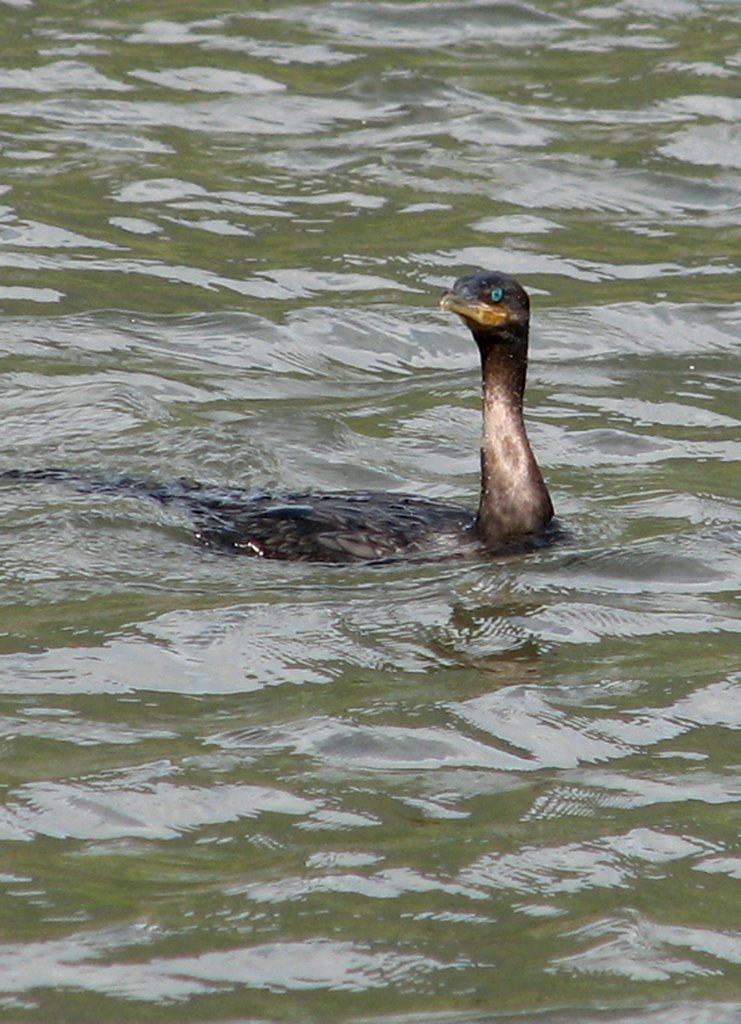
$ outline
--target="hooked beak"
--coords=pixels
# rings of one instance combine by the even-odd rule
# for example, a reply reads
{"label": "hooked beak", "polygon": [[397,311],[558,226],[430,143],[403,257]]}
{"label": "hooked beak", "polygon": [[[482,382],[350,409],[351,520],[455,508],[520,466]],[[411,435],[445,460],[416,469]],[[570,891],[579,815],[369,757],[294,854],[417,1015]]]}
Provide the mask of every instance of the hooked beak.
{"label": "hooked beak", "polygon": [[450,290],[444,292],[440,300],[440,309],[457,314],[467,322],[489,327],[498,325],[506,321],[510,317],[507,309],[501,304],[472,301]]}

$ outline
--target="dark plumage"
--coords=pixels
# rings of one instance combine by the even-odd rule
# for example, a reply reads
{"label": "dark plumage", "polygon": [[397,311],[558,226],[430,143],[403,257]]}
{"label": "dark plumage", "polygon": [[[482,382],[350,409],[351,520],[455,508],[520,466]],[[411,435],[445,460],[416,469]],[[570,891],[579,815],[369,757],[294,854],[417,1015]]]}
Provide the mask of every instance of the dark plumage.
{"label": "dark plumage", "polygon": [[221,489],[183,480],[164,485],[125,477],[99,481],[67,469],[11,470],[0,474],[0,479],[27,481],[54,480],[67,482],[82,490],[147,497],[165,505],[185,507],[193,517],[199,540],[206,544],[264,558],[329,562],[372,561],[413,555],[446,556],[481,550],[496,552],[539,541],[553,515],[551,501],[526,436],[522,411],[527,362],[529,318],[529,297],[516,280],[502,273],[481,271],[458,279],[440,300],[442,309],[458,314],[471,331],[481,356],[483,388],[482,404],[481,491],[478,511],[401,493],[363,492],[275,495],[238,489]]}

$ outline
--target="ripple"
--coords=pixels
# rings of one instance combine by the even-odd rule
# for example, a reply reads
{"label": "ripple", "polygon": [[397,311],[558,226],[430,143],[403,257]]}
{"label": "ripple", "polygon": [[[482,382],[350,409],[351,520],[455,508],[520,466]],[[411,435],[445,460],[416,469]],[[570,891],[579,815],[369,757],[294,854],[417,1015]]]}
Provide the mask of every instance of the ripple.
{"label": "ripple", "polygon": [[[192,997],[248,987],[280,992],[326,990],[348,993],[420,983],[428,974],[453,967],[435,959],[394,951],[374,951],[364,945],[329,939],[265,943],[204,952],[191,956],[156,957],[136,964],[104,962],[127,946],[137,947],[148,938],[145,931],[131,928],[128,933],[120,931],[86,933],[40,944],[6,945],[0,952],[0,962],[7,977],[12,979],[5,991],[22,992],[51,987],[122,996],[131,1000],[179,1002]],[[29,957],[33,959],[34,971],[30,972]]]}
{"label": "ripple", "polygon": [[97,126],[172,127],[205,133],[220,132],[284,137],[288,134],[302,136],[317,132],[336,122],[381,119],[391,116],[392,108],[373,108],[349,99],[336,98],[318,107],[311,98],[281,93],[271,94],[269,110],[246,110],[241,97],[183,103],[138,100],[130,102],[100,99],[48,100],[15,104],[0,104],[0,111],[18,117],[40,119],[73,127],[84,124],[93,128]]}
{"label": "ripple", "polygon": [[375,872],[371,877],[363,875],[345,873],[341,874],[332,873],[312,878],[301,876],[284,879],[279,883],[257,883],[240,888],[239,894],[258,903],[279,903],[305,899],[319,893],[351,893],[365,898],[385,900],[398,898],[404,894],[438,892],[450,897],[486,899],[485,893],[473,888],[451,883],[404,868],[391,868]]}
{"label": "ripple", "polygon": [[38,67],[26,69],[15,69],[7,68],[0,70],[0,88],[21,90],[28,92],[53,93],[66,91],[117,92],[128,92],[132,87],[127,84],[107,77],[89,65],[74,61],[58,61]]}
{"label": "ripple", "polygon": [[132,44],[181,46],[186,44],[198,46],[203,51],[217,51],[243,53],[280,65],[287,64],[328,66],[339,65],[357,60],[357,55],[320,43],[301,43],[271,39],[261,39],[251,34],[243,35],[227,34],[216,31],[227,19],[216,18],[205,22],[179,22],[156,19],[143,22],[136,31],[130,34],[127,41]]}
{"label": "ripple", "polygon": [[189,92],[195,91],[208,93],[259,94],[280,92],[286,90],[284,84],[254,73],[246,73],[205,66],[195,66],[157,71],[137,70],[128,72],[131,76],[167,89],[174,89]]}
{"label": "ripple", "polygon": [[677,134],[670,142],[663,144],[658,150],[665,155],[675,159],[704,167],[713,166],[736,169],[741,168],[741,130],[738,126],[718,125],[698,125]]}
{"label": "ripple", "polygon": [[736,965],[741,959],[741,945],[736,935],[696,928],[660,924],[634,911],[619,918],[603,920],[578,930],[573,937],[579,943],[584,943],[586,947],[582,952],[554,960],[554,971],[573,971],[582,974],[612,974],[638,981],[655,981],[677,977],[687,978],[696,975],[714,975],[718,968],[714,960]]}
{"label": "ripple", "polygon": [[704,724],[704,718],[726,728],[738,728],[738,719],[729,706],[738,694],[737,682],[723,681],[700,689],[691,696],[667,707],[638,709],[621,715],[577,713],[571,708],[561,705],[537,689],[525,686],[514,686],[450,707],[458,717],[511,749],[520,750],[532,767],[575,767],[581,763],[591,763],[625,757],[642,748],[651,748],[679,737]]}
{"label": "ripple", "polygon": [[310,722],[299,730],[294,741],[297,752],[310,755],[330,762],[343,763],[357,767],[372,767],[383,770],[398,769],[431,769],[458,766],[486,767],[501,770],[533,770],[538,766],[533,762],[468,738],[456,732],[419,727],[411,728],[388,726],[361,726],[329,720]]}
{"label": "ripple", "polygon": [[6,805],[0,824],[0,837],[4,840],[30,840],[37,836],[86,840],[113,840],[124,836],[163,840],[175,838],[184,832],[219,822],[226,822],[267,813],[303,816],[317,807],[313,802],[286,792],[266,787],[239,785],[201,788],[157,780],[159,773],[140,768],[131,772],[131,780],[126,780],[126,773],[111,775],[97,783],[36,783],[23,786]]}
{"label": "ripple", "polygon": [[[466,43],[481,44],[496,40],[497,44],[528,41],[572,28],[577,23],[523,3],[500,3],[493,7],[484,0],[466,3],[450,2],[418,3],[412,8],[404,4],[388,3],[375,4],[372,10],[361,4],[336,0],[319,8],[291,7],[291,17],[325,31],[329,31],[346,40],[366,39],[370,44],[388,47],[441,47]],[[286,13],[280,11],[266,16],[272,18],[282,18]]]}

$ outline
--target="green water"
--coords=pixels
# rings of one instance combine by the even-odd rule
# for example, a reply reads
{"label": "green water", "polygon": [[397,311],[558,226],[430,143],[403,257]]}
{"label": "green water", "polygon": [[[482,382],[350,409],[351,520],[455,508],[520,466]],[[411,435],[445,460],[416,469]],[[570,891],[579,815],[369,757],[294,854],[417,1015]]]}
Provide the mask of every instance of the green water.
{"label": "green water", "polygon": [[739,852],[738,493],[739,9],[735,0],[498,3],[115,4],[4,4],[0,91],[0,468],[62,465],[169,480],[180,476],[254,488],[393,488],[473,504],[478,488],[477,357],[465,330],[436,309],[439,291],[472,265],[501,269],[520,278],[533,297],[528,427],[567,537],[559,545],[523,558],[342,567],[269,563],[200,550],[185,515],[126,498],[7,483],[0,488],[0,704],[3,768],[0,826],[0,1019],[12,1022],[252,1022],[731,1024],[741,1019]]}

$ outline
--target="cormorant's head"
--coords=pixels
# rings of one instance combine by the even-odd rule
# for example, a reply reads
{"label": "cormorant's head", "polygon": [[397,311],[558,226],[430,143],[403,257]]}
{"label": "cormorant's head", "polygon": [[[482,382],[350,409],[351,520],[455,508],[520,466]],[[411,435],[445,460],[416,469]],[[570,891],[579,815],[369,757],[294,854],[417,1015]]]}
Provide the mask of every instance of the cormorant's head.
{"label": "cormorant's head", "polygon": [[526,334],[529,318],[529,301],[527,293],[515,279],[501,272],[480,271],[457,279],[451,288],[443,293],[440,300],[441,309],[458,314],[476,337],[498,335],[510,336]]}

